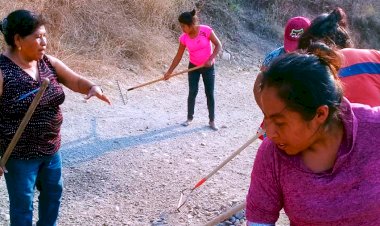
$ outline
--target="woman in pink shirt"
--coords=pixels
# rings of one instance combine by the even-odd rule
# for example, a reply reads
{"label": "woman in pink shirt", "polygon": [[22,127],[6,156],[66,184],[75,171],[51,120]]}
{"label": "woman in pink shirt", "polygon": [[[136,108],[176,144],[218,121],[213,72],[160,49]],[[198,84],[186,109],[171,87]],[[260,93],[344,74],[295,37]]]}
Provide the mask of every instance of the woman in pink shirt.
{"label": "woman in pink shirt", "polygon": [[315,42],[309,48],[307,53],[289,53],[275,60],[264,74],[261,86],[261,100],[267,137],[261,145],[256,156],[251,176],[251,181],[247,199],[246,213],[249,226],[258,225],[274,225],[278,218],[280,210],[284,209],[292,225],[380,225],[380,122],[380,107],[372,108],[368,105],[352,104],[343,96],[341,83],[337,75],[340,65],[339,55],[324,44]]}
{"label": "woman in pink shirt", "polygon": [[[197,22],[196,11],[194,10],[190,12],[185,12],[180,15],[178,19],[183,32],[179,39],[180,44],[177,53],[164,77],[166,80],[170,78],[170,76],[181,60],[186,48],[188,50],[190,57],[189,68],[203,65],[203,67],[188,73],[189,90],[188,101],[188,109],[187,120],[181,125],[187,126],[192,122],[194,113],[195,102],[198,91],[198,86],[200,75],[202,75],[207,99],[207,103],[209,114],[209,125],[214,130],[218,130],[214,120],[215,118],[215,105],[214,96],[215,74],[214,64],[215,58],[221,49],[222,47],[221,43],[218,38],[210,27],[205,25],[198,25]],[[214,49],[212,48],[212,44],[214,45]]]}

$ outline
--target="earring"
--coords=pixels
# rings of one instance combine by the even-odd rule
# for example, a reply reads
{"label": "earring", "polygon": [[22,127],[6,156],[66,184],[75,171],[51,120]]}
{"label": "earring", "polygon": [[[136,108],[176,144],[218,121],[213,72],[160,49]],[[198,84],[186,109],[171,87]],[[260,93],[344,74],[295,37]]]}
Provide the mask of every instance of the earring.
{"label": "earring", "polygon": [[18,47],[18,50],[21,51],[21,47]]}

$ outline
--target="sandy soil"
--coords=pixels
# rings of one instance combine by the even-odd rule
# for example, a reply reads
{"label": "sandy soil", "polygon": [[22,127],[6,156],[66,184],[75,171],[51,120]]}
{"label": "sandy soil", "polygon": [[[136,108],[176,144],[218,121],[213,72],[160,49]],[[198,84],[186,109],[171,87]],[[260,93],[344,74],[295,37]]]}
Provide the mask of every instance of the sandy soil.
{"label": "sandy soil", "polygon": [[[177,213],[175,209],[182,189],[191,187],[255,134],[262,117],[261,113],[255,103],[252,94],[252,86],[258,70],[258,62],[252,62],[250,66],[240,66],[235,63],[219,60],[217,66],[216,93],[216,122],[221,130],[214,132],[208,126],[207,107],[202,81],[197,99],[194,123],[187,128],[180,125],[186,118],[187,79],[185,74],[169,81],[134,90],[128,93],[126,106],[122,101],[113,76],[97,81],[104,85],[104,90],[112,99],[114,105],[108,106],[96,100],[84,102],[82,96],[67,90],[67,98],[62,107],[64,114],[64,123],[62,127],[62,146],[64,189],[59,221],[60,225],[202,225],[231,207],[244,201],[249,186],[250,174],[256,151],[261,141],[256,141],[194,192],[191,200]],[[0,179],[0,225],[8,225],[8,201],[4,179]],[[153,76],[143,77],[133,73],[120,82],[124,93],[127,88],[154,78]],[[282,216],[277,225],[288,225],[287,217]],[[178,70],[186,68],[179,66]]]}

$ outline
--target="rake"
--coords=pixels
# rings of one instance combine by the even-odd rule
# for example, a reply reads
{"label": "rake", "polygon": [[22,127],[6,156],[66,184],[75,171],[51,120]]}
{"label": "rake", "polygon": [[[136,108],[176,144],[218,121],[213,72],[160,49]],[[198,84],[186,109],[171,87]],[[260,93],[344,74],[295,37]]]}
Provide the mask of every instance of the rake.
{"label": "rake", "polygon": [[[181,191],[181,193],[177,208],[176,210],[179,211],[179,210],[187,201],[192,194],[194,190],[201,186],[204,183],[218,171],[225,165],[244,150],[247,147],[256,140],[262,135],[264,134],[264,130],[260,129],[259,129],[257,134],[249,140],[234,152],[220,164],[205,177],[198,181],[195,186],[191,188],[187,188]],[[188,194],[187,195],[184,193],[188,192]]]}
{"label": "rake", "polygon": [[[127,91],[129,91],[146,86],[152,84],[157,83],[155,82],[163,81],[164,79],[164,77],[161,77],[161,78],[145,83],[138,85],[134,87],[128,88]],[[175,73],[170,75],[170,77],[172,77],[189,72],[199,69],[203,67],[204,67],[204,65],[200,65],[200,66],[195,67],[185,70]]]}

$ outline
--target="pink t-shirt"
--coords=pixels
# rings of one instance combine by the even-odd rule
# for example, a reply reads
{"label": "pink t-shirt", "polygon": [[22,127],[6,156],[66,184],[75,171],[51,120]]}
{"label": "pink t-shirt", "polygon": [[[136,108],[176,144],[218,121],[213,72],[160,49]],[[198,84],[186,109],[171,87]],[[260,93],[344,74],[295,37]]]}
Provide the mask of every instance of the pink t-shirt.
{"label": "pink t-shirt", "polygon": [[190,57],[190,62],[195,65],[199,66],[205,63],[209,58],[212,54],[212,47],[210,39],[210,36],[212,32],[212,28],[208,26],[204,25],[199,25],[199,32],[197,36],[193,38],[190,38],[188,34],[184,33],[181,35],[179,39],[180,43],[187,47]]}
{"label": "pink t-shirt", "polygon": [[283,207],[292,225],[350,225],[354,226],[361,225],[380,225],[380,107],[371,108],[367,105],[351,104],[344,98],[341,108],[343,112],[342,117],[345,130],[343,141],[340,147],[335,165],[331,171],[322,173],[314,173],[307,168],[298,156],[289,156],[284,153],[269,139],[265,139],[259,149],[257,154],[251,176],[251,182],[247,198],[246,215],[249,222],[273,224],[278,220],[280,211]]}

